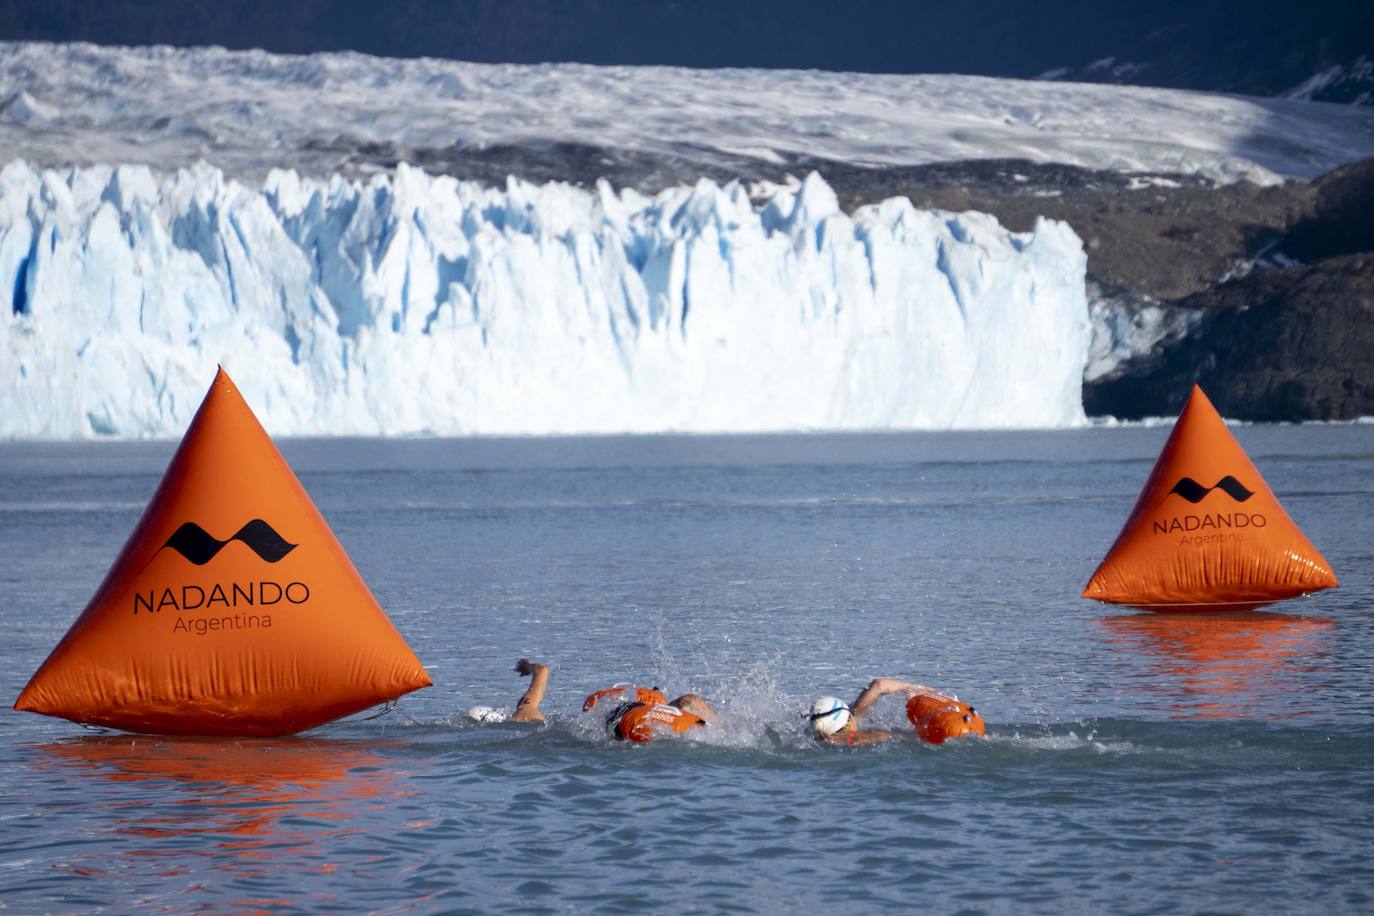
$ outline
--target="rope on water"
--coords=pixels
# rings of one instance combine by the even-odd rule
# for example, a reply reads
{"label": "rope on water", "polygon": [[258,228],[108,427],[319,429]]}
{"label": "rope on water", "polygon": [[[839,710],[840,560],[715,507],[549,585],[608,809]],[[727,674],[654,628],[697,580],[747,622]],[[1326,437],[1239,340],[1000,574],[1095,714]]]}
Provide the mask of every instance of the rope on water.
{"label": "rope on water", "polygon": [[309,734],[317,734],[344,725],[372,721],[387,715],[397,708],[398,699],[391,699],[382,704],[379,710],[371,714],[353,718],[341,719],[326,723],[309,730]]}

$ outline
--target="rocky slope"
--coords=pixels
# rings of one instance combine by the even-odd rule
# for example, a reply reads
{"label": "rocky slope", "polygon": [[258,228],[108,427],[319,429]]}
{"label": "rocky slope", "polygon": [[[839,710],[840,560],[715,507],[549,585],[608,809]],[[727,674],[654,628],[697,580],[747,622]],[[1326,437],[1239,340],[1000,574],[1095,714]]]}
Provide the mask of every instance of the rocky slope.
{"label": "rocky slope", "polygon": [[1225,416],[1260,421],[1342,420],[1374,415],[1374,159],[1339,168],[1314,182],[1261,188],[1245,183],[1216,188],[1145,176],[1130,177],[1013,162],[952,166],[903,176],[892,170],[879,181],[846,185],[843,169],[830,173],[837,189],[853,203],[865,202],[871,194],[904,193],[920,206],[989,211],[1010,228],[1024,230],[1040,215],[1069,222],[1086,242],[1090,282],[1098,299],[1112,299],[1124,310],[1156,309],[1165,325],[1180,331],[1163,335],[1157,348],[1084,383],[1086,412],[1128,419],[1176,414],[1193,383],[1201,383]]}
{"label": "rocky slope", "polygon": [[1129,418],[1176,413],[1192,383],[1201,383],[1226,416],[1262,421],[1341,420],[1374,415],[1374,215],[1374,159],[1339,169],[1312,184],[1283,188],[1289,218],[1281,225],[1251,226],[1271,256],[1244,275],[1223,280],[1170,302],[1172,310],[1195,313],[1199,318],[1188,336],[1085,387],[1085,407],[1089,413]]}
{"label": "rocky slope", "polygon": [[1374,414],[1374,255],[1367,252],[1326,259],[1311,265],[1259,271],[1182,300],[1177,307],[1200,309],[1205,315],[1193,332],[1149,361],[1144,359],[1117,377],[1087,385],[1083,394],[1087,413],[1131,419],[1180,411],[1192,383],[1201,384],[1225,416],[1258,421],[1346,420]]}

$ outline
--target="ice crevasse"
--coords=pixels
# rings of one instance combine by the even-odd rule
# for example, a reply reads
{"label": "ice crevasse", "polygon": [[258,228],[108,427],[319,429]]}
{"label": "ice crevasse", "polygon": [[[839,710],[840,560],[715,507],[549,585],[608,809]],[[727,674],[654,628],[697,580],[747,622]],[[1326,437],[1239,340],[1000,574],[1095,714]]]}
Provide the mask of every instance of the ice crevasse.
{"label": "ice crevasse", "polygon": [[991,215],[917,210],[903,197],[843,213],[831,188],[817,175],[757,202],[738,184],[674,188],[650,197],[600,184],[592,190],[514,181],[497,190],[406,167],[364,182],[273,172],[261,188],[233,181],[206,164],[164,175],[136,166],[43,171],[15,161],[0,171],[0,434],[9,438],[172,437],[185,428],[219,362],[229,369],[271,433],[288,435],[521,434],[1041,427],[1082,424],[1081,386],[1090,337],[1082,243],[1066,224],[1041,220],[1031,233],[1009,233]]}

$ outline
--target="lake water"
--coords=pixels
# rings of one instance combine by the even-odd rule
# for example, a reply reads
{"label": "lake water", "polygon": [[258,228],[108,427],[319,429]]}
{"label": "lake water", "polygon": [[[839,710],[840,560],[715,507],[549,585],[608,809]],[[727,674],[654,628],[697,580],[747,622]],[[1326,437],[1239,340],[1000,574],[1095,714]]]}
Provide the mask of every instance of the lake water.
{"label": "lake water", "polygon": [[[378,720],[337,724],[301,738],[268,741],[180,740],[88,732],[63,721],[9,711],[0,750],[0,909],[35,911],[717,912],[866,911],[905,907],[945,912],[1374,911],[1374,425],[1236,428],[1269,483],[1342,579],[1342,589],[1237,618],[1150,616],[1083,602],[1078,593],[1119,529],[1168,431],[1143,427],[1031,433],[438,441],[285,441],[282,449],[435,683]],[[173,444],[0,444],[0,693],[12,700],[88,599],[156,484]],[[907,677],[959,693],[988,718],[988,740],[836,749],[808,741],[800,716],[818,694],[853,697],[875,674]],[[577,711],[585,694],[619,680],[703,693],[725,713],[724,726],[695,738],[635,747],[612,744]],[[547,727],[470,724],[463,712],[473,704],[510,705],[525,683],[510,669],[520,655],[552,665]],[[897,726],[901,708],[889,700],[878,720]]]}

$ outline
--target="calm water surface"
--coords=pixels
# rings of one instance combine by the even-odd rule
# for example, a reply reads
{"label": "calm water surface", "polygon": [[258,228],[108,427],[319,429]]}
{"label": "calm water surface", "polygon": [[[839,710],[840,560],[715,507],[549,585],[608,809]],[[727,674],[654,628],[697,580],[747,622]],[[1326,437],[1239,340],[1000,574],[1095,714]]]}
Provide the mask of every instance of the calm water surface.
{"label": "calm water surface", "polygon": [[[913,906],[940,912],[1371,912],[1374,897],[1374,426],[1238,428],[1237,433],[1269,482],[1342,579],[1342,589],[1239,618],[1159,617],[1116,611],[1076,597],[1130,508],[1167,431],[1134,428],[1049,433],[545,440],[284,442],[283,449],[378,597],[436,680],[387,716],[281,741],[175,740],[86,732],[70,723],[8,711],[0,751],[0,910],[45,911],[709,912],[864,911]],[[172,444],[0,445],[0,692],[10,702],[87,601],[157,483]],[[910,677],[955,691],[985,713],[992,738],[934,748],[908,743],[850,750],[817,747],[804,737],[801,713],[818,694],[851,696],[876,674]],[[576,712],[588,691],[625,679],[703,693],[725,711],[725,726],[700,739],[616,747]],[[509,705],[523,685],[510,667],[523,654],[553,665],[548,727],[473,726],[463,714],[472,704]],[[878,717],[899,724],[897,702]]]}

